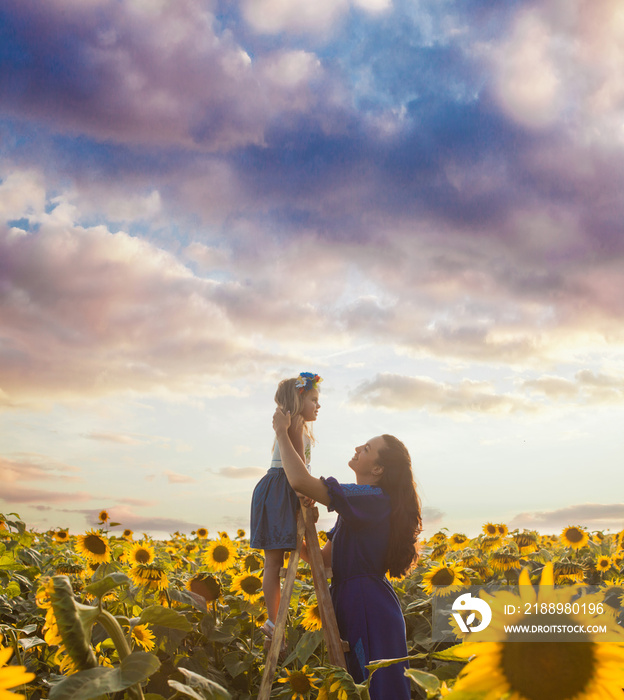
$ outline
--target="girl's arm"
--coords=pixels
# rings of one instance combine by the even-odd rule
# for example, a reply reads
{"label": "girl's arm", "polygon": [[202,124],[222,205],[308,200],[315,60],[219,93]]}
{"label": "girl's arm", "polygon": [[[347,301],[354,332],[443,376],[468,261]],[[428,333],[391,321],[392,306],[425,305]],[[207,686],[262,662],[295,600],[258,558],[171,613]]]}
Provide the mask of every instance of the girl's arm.
{"label": "girl's arm", "polygon": [[295,450],[304,462],[305,464],[304,445],[303,433],[304,427],[304,420],[300,415],[296,415],[291,421],[288,431],[288,435]]}
{"label": "girl's arm", "polygon": [[278,406],[273,417],[273,425],[279,446],[282,464],[291,487],[296,491],[310,498],[327,506],[330,502],[328,489],[322,481],[312,476],[308,471],[303,460],[294,447],[287,431],[290,425],[290,413],[285,414]]}
{"label": "girl's arm", "polygon": [[[304,442],[304,421],[301,415],[297,415],[293,418],[291,418],[291,423],[288,429],[288,434],[295,450],[299,455],[305,464],[306,464]],[[296,491],[297,495],[306,507],[311,507],[314,505],[314,501],[306,496],[306,495]]]}

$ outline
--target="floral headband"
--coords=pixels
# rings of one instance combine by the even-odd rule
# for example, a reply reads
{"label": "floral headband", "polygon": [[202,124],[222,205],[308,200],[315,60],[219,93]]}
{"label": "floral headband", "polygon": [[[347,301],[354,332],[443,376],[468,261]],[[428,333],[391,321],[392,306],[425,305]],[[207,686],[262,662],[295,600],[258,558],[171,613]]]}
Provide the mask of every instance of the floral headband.
{"label": "floral headband", "polygon": [[299,390],[299,394],[317,387],[320,382],[322,382],[322,378],[318,374],[314,374],[310,372],[302,372],[297,379],[295,385]]}

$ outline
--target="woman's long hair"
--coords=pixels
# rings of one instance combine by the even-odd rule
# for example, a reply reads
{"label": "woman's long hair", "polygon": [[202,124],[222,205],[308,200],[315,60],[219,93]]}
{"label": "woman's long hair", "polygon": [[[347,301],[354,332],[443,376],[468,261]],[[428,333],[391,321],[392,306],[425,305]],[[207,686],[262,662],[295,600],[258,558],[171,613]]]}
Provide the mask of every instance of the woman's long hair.
{"label": "woman's long hair", "polygon": [[408,450],[402,442],[392,435],[384,434],[385,446],[380,449],[377,463],[384,468],[382,476],[377,484],[388,494],[391,500],[390,533],[388,548],[386,556],[386,567],[392,577],[402,577],[418,560],[417,539],[422,529],[421,506],[414,481],[411,466],[411,460]]}

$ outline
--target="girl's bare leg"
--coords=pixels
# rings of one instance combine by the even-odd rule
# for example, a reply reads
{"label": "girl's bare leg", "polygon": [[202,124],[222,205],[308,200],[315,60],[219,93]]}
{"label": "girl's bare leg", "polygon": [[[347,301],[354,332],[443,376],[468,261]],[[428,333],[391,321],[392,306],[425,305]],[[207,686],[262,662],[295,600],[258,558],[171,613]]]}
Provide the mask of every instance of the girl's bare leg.
{"label": "girl's bare leg", "polygon": [[280,602],[281,593],[280,570],[283,566],[284,558],[284,550],[265,550],[265,558],[262,585],[268,617],[271,622],[275,623]]}

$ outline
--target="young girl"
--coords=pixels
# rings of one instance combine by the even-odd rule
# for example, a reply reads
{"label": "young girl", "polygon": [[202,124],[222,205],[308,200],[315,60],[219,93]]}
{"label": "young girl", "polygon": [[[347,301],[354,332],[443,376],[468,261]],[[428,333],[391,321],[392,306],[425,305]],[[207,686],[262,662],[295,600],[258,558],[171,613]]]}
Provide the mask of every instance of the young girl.
{"label": "young girl", "polygon": [[[284,552],[296,549],[298,495],[291,487],[282,467],[279,444],[275,441],[271,466],[267,473],[255,487],[252,498],[250,547],[264,550],[265,560],[263,579],[263,590],[268,618],[262,628],[267,637],[271,638],[280,602],[281,588],[279,573],[284,563]],[[318,375],[306,372],[297,377],[281,381],[275,395],[276,404],[292,417],[288,430],[289,440],[306,469],[310,471],[310,450],[313,439],[308,424],[316,420],[319,409],[319,385],[322,380]],[[306,498],[306,506],[312,502]]]}

